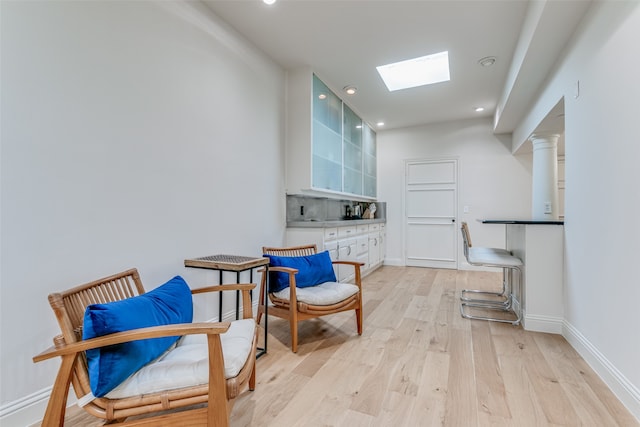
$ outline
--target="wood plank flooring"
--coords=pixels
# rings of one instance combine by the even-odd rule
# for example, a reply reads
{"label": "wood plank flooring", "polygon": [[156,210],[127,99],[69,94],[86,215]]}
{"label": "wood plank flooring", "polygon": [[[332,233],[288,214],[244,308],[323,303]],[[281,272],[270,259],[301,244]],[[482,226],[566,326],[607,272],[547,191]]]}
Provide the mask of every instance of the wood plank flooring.
{"label": "wood plank flooring", "polygon": [[[391,426],[395,427],[436,426],[640,426],[638,422],[624,407],[572,347],[560,335],[526,332],[521,327],[461,318],[459,311],[459,292],[466,287],[499,287],[501,276],[497,273],[386,266],[364,278],[364,331],[362,337],[357,335],[354,313],[345,313],[300,323],[298,354],[291,353],[288,322],[273,317],[269,318],[268,354],[257,360],[257,384],[255,392],[246,392],[236,399],[231,418],[231,426],[289,427],[296,426]],[[103,425],[74,407],[68,415],[66,425],[87,427]]]}

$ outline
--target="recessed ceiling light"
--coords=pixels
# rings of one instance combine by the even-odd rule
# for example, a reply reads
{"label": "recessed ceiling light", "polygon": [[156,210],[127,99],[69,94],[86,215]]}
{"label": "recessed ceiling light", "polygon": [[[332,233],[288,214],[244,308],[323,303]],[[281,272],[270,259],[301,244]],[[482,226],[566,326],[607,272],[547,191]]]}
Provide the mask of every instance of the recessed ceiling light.
{"label": "recessed ceiling light", "polygon": [[349,95],[353,95],[357,92],[357,88],[354,86],[346,86],[342,89]]}
{"label": "recessed ceiling light", "polygon": [[377,125],[378,127],[382,127],[386,124],[383,122],[378,122]]}
{"label": "recessed ceiling light", "polygon": [[479,65],[480,65],[484,67],[489,67],[495,64],[496,61],[496,57],[490,56],[482,58],[478,61]]}
{"label": "recessed ceiling light", "polygon": [[275,3],[277,1],[275,0],[263,0],[264,3],[268,5],[271,5]]}
{"label": "recessed ceiling light", "polygon": [[389,91],[393,91],[446,81],[450,80],[448,55],[448,51],[438,53],[376,67]]}
{"label": "recessed ceiling light", "polygon": [[484,107],[479,107],[475,108],[476,113],[477,112],[481,112],[484,111]]}

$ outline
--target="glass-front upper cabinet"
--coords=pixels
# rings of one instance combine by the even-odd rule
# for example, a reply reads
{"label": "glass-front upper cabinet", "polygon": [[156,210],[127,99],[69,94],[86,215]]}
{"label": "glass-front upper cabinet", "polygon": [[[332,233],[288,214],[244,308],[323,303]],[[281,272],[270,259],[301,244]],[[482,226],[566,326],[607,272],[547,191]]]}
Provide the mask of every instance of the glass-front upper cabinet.
{"label": "glass-front upper cabinet", "polygon": [[318,78],[309,66],[287,71],[286,86],[286,137],[285,141],[286,159],[285,184],[287,194],[318,194],[340,196],[357,196],[368,199],[376,199],[375,132],[326,84]]}
{"label": "glass-front upper cabinet", "polygon": [[371,127],[363,123],[363,163],[364,167],[363,176],[363,195],[369,197],[376,197],[377,193],[377,165],[376,142],[376,134]]}
{"label": "glass-front upper cabinet", "polygon": [[343,178],[344,180],[343,191],[347,193],[363,195],[363,171],[362,130],[362,121],[348,106],[343,104],[343,127],[344,131],[343,142],[343,157],[344,161],[343,170]]}
{"label": "glass-front upper cabinet", "polygon": [[343,135],[342,102],[323,82],[313,75],[313,127],[312,151],[313,155],[312,164],[312,184],[314,188],[330,190],[339,192],[343,191],[342,186],[343,155],[342,142]]}

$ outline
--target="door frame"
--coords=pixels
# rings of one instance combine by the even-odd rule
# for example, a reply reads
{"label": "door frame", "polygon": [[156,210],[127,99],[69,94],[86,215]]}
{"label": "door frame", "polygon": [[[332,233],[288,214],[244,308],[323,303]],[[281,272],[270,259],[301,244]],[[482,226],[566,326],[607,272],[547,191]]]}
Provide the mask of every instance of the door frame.
{"label": "door frame", "polygon": [[[404,266],[408,266],[407,249],[407,202],[408,170],[409,164],[422,163],[429,163],[444,162],[451,161],[455,162],[455,187],[454,210],[454,221],[457,229],[459,220],[458,215],[459,194],[460,160],[460,156],[442,156],[440,157],[416,158],[403,160],[402,193],[402,258]],[[457,231],[454,234],[454,252],[453,269],[459,269],[459,249],[458,251],[459,237]]]}

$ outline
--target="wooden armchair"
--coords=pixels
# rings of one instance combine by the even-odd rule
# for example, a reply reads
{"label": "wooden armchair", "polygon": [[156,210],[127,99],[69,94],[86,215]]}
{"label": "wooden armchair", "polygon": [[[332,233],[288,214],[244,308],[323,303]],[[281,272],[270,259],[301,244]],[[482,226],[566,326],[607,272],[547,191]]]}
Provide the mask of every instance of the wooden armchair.
{"label": "wooden armchair", "polygon": [[[79,401],[90,400],[82,407],[89,413],[114,425],[177,426],[228,426],[229,413],[234,399],[247,384],[250,391],[255,387],[255,357],[257,341],[257,329],[253,319],[250,292],[255,284],[217,285],[191,290],[192,294],[223,291],[242,291],[243,319],[235,322],[215,323],[210,322],[173,324],[124,331],[82,341],[83,318],[87,305],[121,301],[145,293],[137,269],[132,269],[82,285],[66,291],[49,295],[50,304],[56,316],[62,333],[54,338],[54,347],[34,357],[34,363],[59,356],[62,360],[49,401],[42,426],[63,426],[68,392],[71,383]],[[86,399],[91,393],[87,361],[85,351],[143,339],[176,336],[183,336],[182,341],[193,335],[189,345],[199,345],[197,353],[204,360],[208,359],[208,364],[203,362],[204,381],[190,386],[116,398],[102,397]],[[235,360],[238,373],[230,377],[229,372],[225,372],[225,362],[233,350],[226,351],[225,338],[222,333],[243,327],[245,343],[252,343],[245,361]],[[193,407],[186,410],[157,414],[157,412],[188,407]],[[204,334],[207,339],[197,338],[195,334]],[[158,361],[154,360],[144,367],[139,372]],[[180,341],[173,349],[180,347]]]}
{"label": "wooden armchair", "polygon": [[[362,335],[362,291],[360,267],[365,264],[353,261],[344,261],[338,260],[331,263],[336,264],[352,265],[355,270],[354,284],[333,282],[323,283],[316,286],[297,288],[296,275],[299,269],[280,266],[274,266],[273,261],[269,267],[269,274],[279,273],[288,273],[288,287],[278,292],[274,292],[270,282],[269,286],[268,295],[272,305],[268,307],[268,314],[289,320],[291,332],[291,343],[293,353],[297,352],[298,340],[297,323],[301,321],[350,310],[355,310],[358,335]],[[280,248],[270,247],[263,247],[263,254],[279,257],[307,257],[317,254],[317,246],[313,245]],[[259,324],[262,316],[266,311],[264,306],[266,287],[266,275],[262,274],[260,300],[258,310],[257,321]]]}

